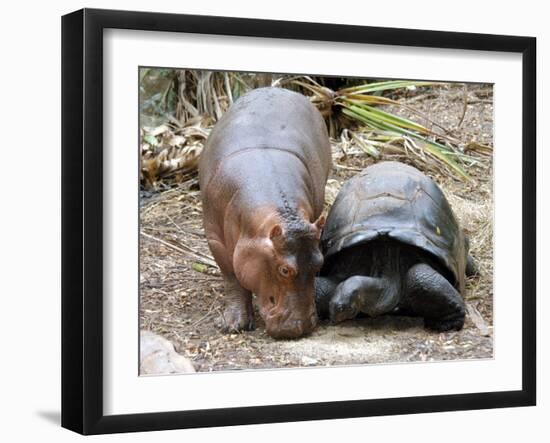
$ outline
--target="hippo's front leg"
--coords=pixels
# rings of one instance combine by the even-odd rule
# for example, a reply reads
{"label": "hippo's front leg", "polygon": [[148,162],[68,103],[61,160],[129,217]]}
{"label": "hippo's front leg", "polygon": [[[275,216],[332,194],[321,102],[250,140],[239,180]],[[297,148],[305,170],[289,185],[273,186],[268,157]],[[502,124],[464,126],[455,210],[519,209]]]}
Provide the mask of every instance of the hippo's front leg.
{"label": "hippo's front leg", "polygon": [[254,313],[252,301],[252,293],[241,286],[234,274],[224,275],[225,291],[225,310],[218,322],[218,326],[224,332],[228,333],[246,330],[252,330],[255,328]]}
{"label": "hippo's front leg", "polygon": [[219,266],[223,276],[225,288],[225,307],[224,312],[221,317],[216,322],[216,326],[220,328],[223,332],[229,333],[244,330],[252,330],[255,328],[254,315],[251,292],[243,287],[239,282],[232,270],[232,265],[225,245],[214,235],[208,236],[208,243],[215,259]]}

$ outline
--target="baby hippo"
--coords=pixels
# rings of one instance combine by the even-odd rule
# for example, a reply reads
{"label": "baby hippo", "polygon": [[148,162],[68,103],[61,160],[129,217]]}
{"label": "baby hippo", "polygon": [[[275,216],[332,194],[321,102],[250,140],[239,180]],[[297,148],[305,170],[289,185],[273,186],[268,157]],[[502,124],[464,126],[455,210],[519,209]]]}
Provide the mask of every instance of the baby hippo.
{"label": "baby hippo", "polygon": [[199,177],[203,207],[205,232],[210,249],[223,275],[225,286],[225,310],[220,323],[225,332],[254,329],[253,293],[256,297],[259,312],[265,323],[267,333],[274,338],[295,338],[311,332],[317,324],[314,289],[314,278],[324,261],[318,244],[325,219],[322,215],[325,185],[331,165],[331,153],[326,126],[319,112],[303,95],[280,88],[262,88],[251,91],[237,100],[216,125],[209,137],[199,163]]}

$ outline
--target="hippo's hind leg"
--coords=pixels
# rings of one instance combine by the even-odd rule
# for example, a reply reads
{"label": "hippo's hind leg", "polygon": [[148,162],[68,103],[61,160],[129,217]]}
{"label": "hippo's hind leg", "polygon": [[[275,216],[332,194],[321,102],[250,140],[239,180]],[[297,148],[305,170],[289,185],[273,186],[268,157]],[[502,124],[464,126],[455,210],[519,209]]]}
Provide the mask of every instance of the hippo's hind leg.
{"label": "hippo's hind leg", "polygon": [[332,297],[329,305],[330,317],[333,322],[338,322],[355,317],[359,312],[363,312],[373,317],[387,313],[391,311],[397,306],[399,299],[399,293],[398,280],[386,277],[379,278],[364,276],[352,276],[341,283],[337,286]]}
{"label": "hippo's hind leg", "polygon": [[255,328],[254,315],[251,292],[241,286],[234,274],[224,275],[225,291],[225,309],[223,315],[218,321],[217,326],[224,332],[229,333],[244,330],[252,330]]}
{"label": "hippo's hind leg", "polygon": [[463,327],[465,315],[465,305],[458,291],[453,287],[449,281],[427,264],[421,263],[413,266],[409,269],[406,279],[406,293],[404,301],[405,308],[415,314],[424,317],[426,327],[438,331],[459,330]]}

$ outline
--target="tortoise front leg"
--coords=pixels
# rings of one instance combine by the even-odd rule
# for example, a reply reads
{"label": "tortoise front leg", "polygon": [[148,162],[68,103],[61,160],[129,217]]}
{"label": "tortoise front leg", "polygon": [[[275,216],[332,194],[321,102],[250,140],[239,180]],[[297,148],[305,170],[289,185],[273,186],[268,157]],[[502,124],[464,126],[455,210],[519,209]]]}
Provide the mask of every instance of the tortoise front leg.
{"label": "tortoise front leg", "polygon": [[465,305],[458,291],[452,286],[448,280],[428,265],[421,263],[410,268],[407,274],[406,283],[406,293],[404,301],[405,308],[409,309],[414,313],[425,318],[425,327],[438,331],[459,330],[463,327],[465,315]]}
{"label": "tortoise front leg", "polygon": [[330,301],[339,282],[327,277],[315,277],[315,298],[317,313],[320,318],[328,318],[329,314],[329,307]]}

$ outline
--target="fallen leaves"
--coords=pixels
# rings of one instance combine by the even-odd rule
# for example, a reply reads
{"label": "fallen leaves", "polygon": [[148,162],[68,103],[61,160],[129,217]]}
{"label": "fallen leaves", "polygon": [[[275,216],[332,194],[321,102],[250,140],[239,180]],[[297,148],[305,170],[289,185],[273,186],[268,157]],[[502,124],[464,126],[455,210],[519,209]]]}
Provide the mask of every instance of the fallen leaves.
{"label": "fallen leaves", "polygon": [[141,128],[140,133],[141,158],[140,175],[140,181],[142,186],[147,189],[157,190],[161,183],[180,183],[194,176],[198,166],[198,161],[210,129],[206,127],[210,122],[209,117],[191,119],[185,126],[179,126],[176,122],[172,125],[164,124],[153,128],[147,127]]}

